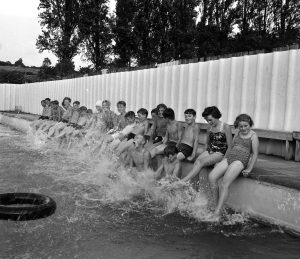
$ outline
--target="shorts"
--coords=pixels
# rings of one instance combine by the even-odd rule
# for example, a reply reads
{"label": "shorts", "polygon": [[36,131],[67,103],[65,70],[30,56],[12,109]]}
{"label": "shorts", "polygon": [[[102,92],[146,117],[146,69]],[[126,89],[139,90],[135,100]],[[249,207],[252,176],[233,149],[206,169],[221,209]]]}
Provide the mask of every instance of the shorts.
{"label": "shorts", "polygon": [[81,125],[77,125],[76,124],[75,129],[79,130],[83,129],[83,126]]}
{"label": "shorts", "polygon": [[69,126],[75,128],[78,126],[76,123],[69,123],[68,127]]}
{"label": "shorts", "polygon": [[61,122],[66,123],[70,122],[69,121],[65,119],[62,119]]}
{"label": "shorts", "polygon": [[136,135],[137,134],[132,133],[129,133],[127,136],[127,140],[134,139]]}
{"label": "shorts", "polygon": [[166,146],[175,146],[178,144],[176,142],[172,141],[168,141],[166,144]]}
{"label": "shorts", "polygon": [[193,147],[190,146],[186,144],[182,143],[181,142],[178,146],[178,151],[182,153],[185,157],[186,158],[192,155],[193,151]]}
{"label": "shorts", "polygon": [[49,120],[49,116],[40,116],[39,119],[42,120]]}
{"label": "shorts", "polygon": [[161,142],[162,142],[163,138],[164,137],[158,136],[156,136],[153,141],[153,145],[154,144]]}

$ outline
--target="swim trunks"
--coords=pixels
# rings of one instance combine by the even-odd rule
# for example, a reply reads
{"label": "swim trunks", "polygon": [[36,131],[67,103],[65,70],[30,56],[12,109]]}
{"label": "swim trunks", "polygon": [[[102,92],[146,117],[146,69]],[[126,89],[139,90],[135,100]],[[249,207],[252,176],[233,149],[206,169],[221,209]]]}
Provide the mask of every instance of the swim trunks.
{"label": "swim trunks", "polygon": [[75,129],[79,130],[83,129],[84,126],[82,125],[77,125],[76,124]]}
{"label": "swim trunks", "polygon": [[68,120],[64,119],[62,119],[63,124],[64,123],[68,123]]}
{"label": "swim trunks", "polygon": [[39,119],[42,120],[49,120],[49,117],[47,116],[40,116]]}
{"label": "swim trunks", "polygon": [[132,133],[129,133],[127,136],[127,140],[134,139],[136,135],[137,134]]}
{"label": "swim trunks", "polygon": [[178,151],[182,153],[183,153],[183,154],[185,157],[186,158],[192,155],[193,149],[194,148],[184,143],[180,143],[178,146]]}
{"label": "swim trunks", "polygon": [[163,138],[164,137],[158,136],[156,136],[153,141],[153,144],[157,143],[162,142]]}
{"label": "swim trunks", "polygon": [[176,142],[172,141],[168,141],[166,144],[166,146],[175,146],[178,144]]}

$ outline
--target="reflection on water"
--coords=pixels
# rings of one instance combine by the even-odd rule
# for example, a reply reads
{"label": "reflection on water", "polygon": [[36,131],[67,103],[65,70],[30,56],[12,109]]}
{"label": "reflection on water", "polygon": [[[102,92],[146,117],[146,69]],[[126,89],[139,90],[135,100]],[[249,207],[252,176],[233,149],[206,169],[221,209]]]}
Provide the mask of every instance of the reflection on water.
{"label": "reflection on water", "polygon": [[298,240],[285,235],[278,229],[260,225],[239,214],[228,215],[222,225],[204,223],[200,221],[207,214],[206,197],[196,192],[191,186],[183,185],[175,187],[167,182],[156,183],[150,171],[137,174],[125,168],[110,153],[94,155],[87,149],[60,150],[55,143],[33,136],[25,136],[0,125],[0,188],[1,192],[37,192],[51,196],[57,203],[57,210],[55,215],[45,219],[24,222],[0,221],[0,258],[219,258],[246,257],[297,258],[300,252]]}

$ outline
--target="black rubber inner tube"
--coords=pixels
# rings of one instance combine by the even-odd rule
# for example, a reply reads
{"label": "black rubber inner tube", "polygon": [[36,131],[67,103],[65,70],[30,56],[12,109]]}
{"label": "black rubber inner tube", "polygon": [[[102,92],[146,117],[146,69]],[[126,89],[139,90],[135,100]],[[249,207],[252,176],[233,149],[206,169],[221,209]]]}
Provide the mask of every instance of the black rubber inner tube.
{"label": "black rubber inner tube", "polygon": [[47,217],[51,215],[55,212],[56,208],[56,204],[54,200],[50,197],[44,195],[32,193],[5,193],[0,195],[0,219],[7,219],[19,221],[28,220],[33,220]]}

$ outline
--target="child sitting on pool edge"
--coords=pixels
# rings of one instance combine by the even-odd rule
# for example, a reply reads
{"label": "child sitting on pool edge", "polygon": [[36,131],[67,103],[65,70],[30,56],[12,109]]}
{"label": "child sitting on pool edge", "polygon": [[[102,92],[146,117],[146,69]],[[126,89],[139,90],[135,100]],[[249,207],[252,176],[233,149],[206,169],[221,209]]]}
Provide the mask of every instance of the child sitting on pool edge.
{"label": "child sitting on pool edge", "polygon": [[[222,209],[225,202],[228,196],[229,187],[236,178],[242,173],[243,176],[247,176],[252,170],[257,160],[259,143],[257,134],[252,130],[253,122],[250,116],[246,114],[241,114],[235,119],[234,125],[238,130],[233,139],[231,147],[225,155],[222,161],[217,164],[214,169],[210,172],[209,177],[209,181],[212,193],[213,203],[218,199],[217,205],[213,214],[210,220],[214,220],[218,221],[220,218]],[[222,181],[219,188],[218,181],[222,177]]]}
{"label": "child sitting on pool edge", "polygon": [[[159,179],[163,177],[172,177],[174,172],[174,170],[178,162],[177,158],[178,150],[175,145],[168,145],[164,150],[164,158],[160,167],[156,170],[155,175],[156,178]],[[179,166],[179,171],[180,169],[180,163]]]}
{"label": "child sitting on pool edge", "polygon": [[185,159],[192,161],[195,159],[198,146],[199,130],[198,126],[195,122],[196,116],[196,111],[192,109],[188,109],[184,111],[185,119],[185,123],[182,129],[182,132],[178,143],[177,146],[179,152],[177,156],[178,162],[180,162],[176,166],[174,172],[175,177],[179,177],[180,170],[180,166],[181,162]]}

